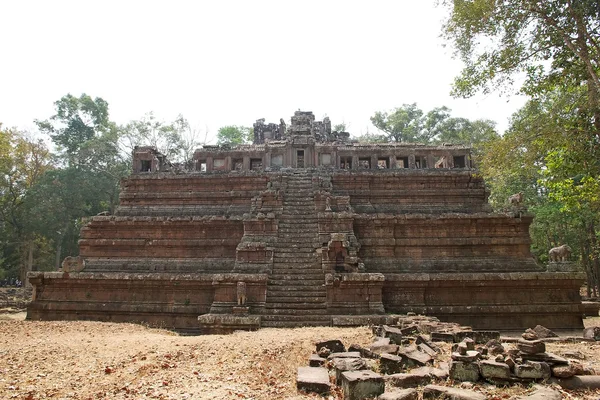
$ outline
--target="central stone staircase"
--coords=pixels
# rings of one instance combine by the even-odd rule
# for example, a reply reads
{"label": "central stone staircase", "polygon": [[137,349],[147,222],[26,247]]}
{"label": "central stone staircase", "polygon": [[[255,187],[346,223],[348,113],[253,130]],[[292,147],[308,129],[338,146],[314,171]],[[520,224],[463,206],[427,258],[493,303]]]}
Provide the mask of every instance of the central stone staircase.
{"label": "central stone staircase", "polygon": [[315,249],[320,247],[318,231],[318,217],[314,197],[314,189],[310,170],[301,169],[284,176],[282,182],[283,210],[279,219],[278,238],[274,248],[274,256],[273,269],[268,281],[265,310],[261,318],[261,327],[278,327],[325,326],[331,325],[331,317],[327,314],[325,280],[320,258]]}

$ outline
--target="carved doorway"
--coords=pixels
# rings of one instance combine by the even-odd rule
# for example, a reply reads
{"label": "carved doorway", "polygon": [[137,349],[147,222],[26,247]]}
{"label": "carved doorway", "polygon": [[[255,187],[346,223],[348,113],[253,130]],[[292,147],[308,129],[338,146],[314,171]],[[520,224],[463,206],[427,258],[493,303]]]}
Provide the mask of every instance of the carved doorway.
{"label": "carved doorway", "polygon": [[303,168],[305,167],[304,160],[304,150],[297,150],[296,167],[297,168]]}

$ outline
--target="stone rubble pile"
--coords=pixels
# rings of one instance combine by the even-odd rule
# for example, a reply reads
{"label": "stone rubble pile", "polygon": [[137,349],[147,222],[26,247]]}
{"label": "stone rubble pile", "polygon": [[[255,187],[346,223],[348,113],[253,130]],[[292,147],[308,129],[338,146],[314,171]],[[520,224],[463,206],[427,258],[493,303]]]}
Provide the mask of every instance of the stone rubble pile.
{"label": "stone rubble pile", "polygon": [[[540,326],[528,330],[509,348],[505,348],[498,331],[475,331],[456,325],[444,326],[441,332],[423,333],[423,328],[413,320],[411,324],[381,325],[373,327],[374,341],[368,346],[351,345],[347,348],[340,340],[332,340],[316,343],[315,352],[309,359],[309,367],[298,368],[297,386],[299,390],[323,394],[336,390],[335,385],[342,389],[345,399],[377,398],[383,400],[417,399],[419,394],[415,388],[422,386],[422,398],[448,398],[472,400],[486,399],[485,395],[470,389],[475,381],[483,381],[496,385],[504,386],[516,383],[527,384],[555,379],[561,385],[568,385],[570,381],[583,379],[582,375],[594,375],[595,371],[578,361],[585,358],[583,354],[572,351],[563,352],[568,359],[546,351],[545,339],[557,336],[552,331]],[[519,397],[521,399],[560,398],[560,392],[539,386],[531,395]],[[441,359],[442,353],[435,341],[453,342],[449,364]],[[464,388],[439,386],[448,379],[455,382],[463,382]],[[425,331],[432,326],[427,325]]]}

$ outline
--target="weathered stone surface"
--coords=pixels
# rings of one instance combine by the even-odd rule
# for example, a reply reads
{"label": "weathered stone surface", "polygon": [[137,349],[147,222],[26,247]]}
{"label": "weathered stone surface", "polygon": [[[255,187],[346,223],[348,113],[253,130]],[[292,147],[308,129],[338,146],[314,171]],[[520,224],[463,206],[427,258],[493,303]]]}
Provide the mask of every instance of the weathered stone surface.
{"label": "weathered stone surface", "polygon": [[428,385],[424,388],[423,395],[423,399],[443,399],[445,398],[455,400],[486,400],[486,396],[482,394],[475,392],[471,390],[461,389],[443,386],[433,385]]}
{"label": "weathered stone surface", "polygon": [[366,370],[360,371],[351,371],[343,372],[341,378],[342,383],[341,385],[344,395],[344,400],[356,400],[379,396],[384,393],[385,387],[385,382],[382,376],[372,371]]}
{"label": "weathered stone surface", "polygon": [[383,344],[386,342],[378,341],[369,346],[368,349],[374,353],[380,354],[387,353],[392,354],[396,354],[398,351],[399,346],[394,344]]}
{"label": "weathered stone surface", "polygon": [[504,363],[497,362],[489,360],[483,360],[479,362],[479,366],[480,374],[486,379],[490,379],[494,380],[499,379],[508,379],[510,376],[510,369],[508,365]]}
{"label": "weathered stone surface", "polygon": [[322,394],[329,393],[331,386],[329,378],[328,370],[324,368],[312,367],[299,367],[297,377],[297,388],[302,391]]}
{"label": "weathered stone surface", "polygon": [[323,348],[329,349],[331,353],[339,353],[347,351],[344,345],[341,341],[336,339],[337,340],[329,340],[316,343],[315,348],[316,346],[316,351],[317,353]]}
{"label": "weathered stone surface", "polygon": [[600,375],[592,375],[590,376],[575,376],[568,379],[552,379],[551,382],[556,383],[565,389],[571,390],[594,389],[600,389]]}
{"label": "weathered stone surface", "polygon": [[484,345],[487,347],[489,353],[492,355],[504,354],[505,353],[505,349],[501,342],[495,339],[493,339],[489,341]]}
{"label": "weathered stone surface", "polygon": [[535,389],[532,393],[528,395],[519,396],[514,400],[560,400],[563,398],[560,392],[540,385],[535,385],[534,388]]}
{"label": "weathered stone surface", "polygon": [[537,325],[537,326],[533,328],[533,330],[537,335],[539,339],[554,337],[558,337],[558,335],[549,329],[541,325]]}
{"label": "weathered stone surface", "polygon": [[353,352],[335,352],[330,354],[330,355],[326,358],[330,360],[336,358],[360,358],[361,356],[359,352],[351,351]]}
{"label": "weathered stone surface", "polygon": [[362,357],[366,358],[377,359],[380,357],[379,353],[374,352],[369,349],[367,349],[355,344],[349,346],[348,351],[353,352],[359,352],[361,356]]}
{"label": "weathered stone surface", "polygon": [[403,361],[402,357],[396,355],[384,353],[380,357],[380,372],[387,374],[396,374],[400,372],[405,368],[405,364]]}
{"label": "weathered stone surface", "polygon": [[314,367],[319,367],[323,366],[326,360],[326,359],[321,357],[317,354],[311,354],[310,358],[309,359],[309,366]]}
{"label": "weathered stone surface", "polygon": [[422,335],[417,335],[416,338],[415,342],[417,345],[421,344],[425,345],[436,352],[437,353],[439,353],[440,349],[439,348],[433,341],[429,340],[425,337]]}
{"label": "weathered stone surface", "polygon": [[398,354],[402,359],[406,367],[410,368],[414,366],[424,366],[429,363],[433,362],[433,358],[429,355],[418,350],[416,346],[410,346],[408,347],[402,347],[398,349]]}
{"label": "weathered stone surface", "polygon": [[522,338],[526,340],[536,340],[540,339],[537,334],[533,329],[529,328],[522,334]]}
{"label": "weathered stone surface", "polygon": [[381,336],[385,337],[390,339],[390,344],[401,344],[403,336],[403,335],[402,331],[398,328],[392,327],[386,325],[382,325],[380,331]]}
{"label": "weathered stone surface", "polygon": [[539,340],[528,340],[520,339],[517,343],[517,347],[519,351],[529,354],[544,353],[546,349],[545,343]]}
{"label": "weathered stone surface", "polygon": [[424,343],[419,343],[421,344],[417,344],[417,349],[422,352],[427,354],[432,357],[435,357],[437,354],[437,352]]}
{"label": "weathered stone surface", "polygon": [[443,380],[447,379],[449,375],[448,366],[446,363],[440,363],[440,368],[430,367],[426,366],[412,369],[410,372],[414,374],[425,374],[429,375],[432,379]]}
{"label": "weathered stone surface", "polygon": [[479,380],[480,376],[479,366],[475,363],[470,362],[452,361],[450,365],[449,373],[449,377],[453,380],[458,381],[466,381],[475,382]]}
{"label": "weathered stone surface", "polygon": [[438,332],[432,332],[430,336],[431,336],[431,341],[436,342],[442,342],[453,343],[454,341],[454,336],[452,333]]}
{"label": "weathered stone surface", "polygon": [[586,358],[585,354],[582,353],[582,352],[574,350],[567,350],[562,353],[562,356],[567,357],[565,358],[580,360],[585,360]]}
{"label": "weathered stone surface", "polygon": [[545,362],[551,365],[565,365],[569,363],[567,359],[564,358],[549,352],[532,354],[522,353],[520,351],[520,357],[525,361],[536,361]]}
{"label": "weathered stone surface", "polygon": [[336,382],[339,385],[341,382],[341,374],[346,371],[355,371],[367,369],[366,361],[361,358],[335,358],[331,360],[331,363],[335,372]]}
{"label": "weathered stone surface", "polygon": [[385,380],[394,386],[402,388],[406,388],[415,387],[423,385],[430,383],[432,378],[430,374],[424,371],[412,371],[409,373],[396,373],[385,377]]}
{"label": "weathered stone surface", "polygon": [[564,379],[566,378],[570,378],[576,375],[594,375],[595,373],[594,369],[584,367],[581,363],[571,362],[567,365],[556,365],[551,368],[552,374],[555,377]]}
{"label": "weathered stone surface", "polygon": [[418,400],[418,392],[414,389],[410,389],[393,390],[387,391],[381,395],[376,399],[380,400]]}
{"label": "weathered stone surface", "polygon": [[600,327],[595,326],[597,327],[593,327],[585,328],[583,332],[583,337],[586,339],[591,339],[596,341],[600,341]]}
{"label": "weathered stone surface", "polygon": [[418,326],[416,325],[409,325],[411,326],[404,327],[400,329],[402,335],[408,336],[412,335],[416,335],[419,333]]}
{"label": "weathered stone surface", "polygon": [[545,380],[550,378],[551,374],[550,366],[544,362],[537,362],[529,361],[529,362],[515,366],[514,372],[517,377],[524,379],[540,379]]}
{"label": "weathered stone surface", "polygon": [[464,343],[468,352],[469,351],[475,350],[475,341],[472,339],[468,337],[464,339],[463,339],[462,343]]}
{"label": "weathered stone surface", "polygon": [[465,355],[461,355],[461,354],[457,352],[453,352],[451,355],[452,360],[458,361],[469,362],[474,362],[481,358],[481,354],[478,352],[473,350],[471,351],[467,351]]}

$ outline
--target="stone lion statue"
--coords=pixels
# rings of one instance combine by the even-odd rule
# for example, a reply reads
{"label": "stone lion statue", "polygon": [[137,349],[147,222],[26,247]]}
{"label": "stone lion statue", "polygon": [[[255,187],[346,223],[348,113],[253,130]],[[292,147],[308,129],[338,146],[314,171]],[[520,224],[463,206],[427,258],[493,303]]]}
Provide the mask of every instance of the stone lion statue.
{"label": "stone lion statue", "polygon": [[561,261],[567,261],[570,256],[572,251],[570,247],[567,245],[562,245],[557,247],[550,249],[549,254],[550,261],[556,262]]}

